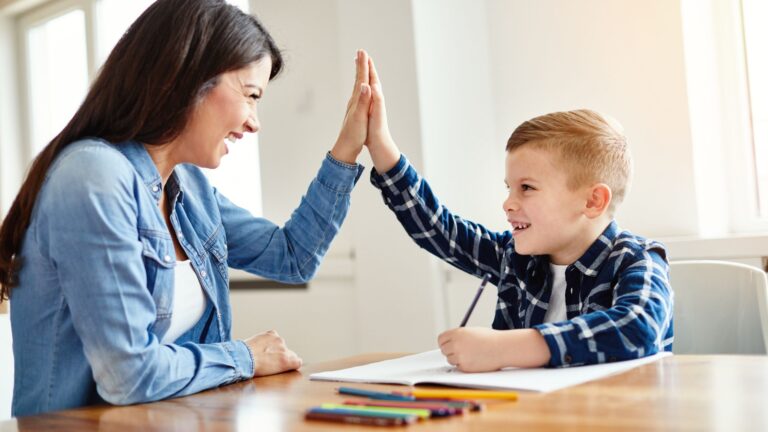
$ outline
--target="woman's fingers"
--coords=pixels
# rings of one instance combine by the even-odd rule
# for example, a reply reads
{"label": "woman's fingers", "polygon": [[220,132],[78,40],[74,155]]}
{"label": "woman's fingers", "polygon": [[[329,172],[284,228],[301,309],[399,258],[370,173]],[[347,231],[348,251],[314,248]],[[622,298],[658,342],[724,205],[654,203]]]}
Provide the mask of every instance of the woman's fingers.
{"label": "woman's fingers", "polygon": [[356,82],[358,88],[360,84],[369,84],[369,72],[370,58],[365,50],[360,49],[362,50],[358,50]]}
{"label": "woman's fingers", "polygon": [[353,108],[360,95],[362,86],[363,84],[368,85],[369,83],[369,57],[364,50],[361,49],[357,51],[355,60],[356,66],[356,74],[352,93],[347,106],[347,111]]}
{"label": "woman's fingers", "polygon": [[367,118],[369,113],[369,109],[372,96],[371,91],[371,87],[367,84],[362,84],[361,87],[356,106],[355,107],[354,115],[358,117],[358,121],[367,123]]}

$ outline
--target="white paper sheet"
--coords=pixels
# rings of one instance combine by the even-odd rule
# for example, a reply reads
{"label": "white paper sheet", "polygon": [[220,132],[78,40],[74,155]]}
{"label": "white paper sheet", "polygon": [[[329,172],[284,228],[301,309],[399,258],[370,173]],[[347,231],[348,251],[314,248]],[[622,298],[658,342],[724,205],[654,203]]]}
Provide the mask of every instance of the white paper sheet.
{"label": "white paper sheet", "polygon": [[548,392],[620,373],[641,365],[655,361],[672,354],[668,352],[659,353],[653,356],[633,360],[595,365],[553,369],[549,368],[520,369],[510,368],[499,371],[480,373],[463,373],[449,365],[439,350],[427,352],[340,370],[315,373],[309,376],[311,380],[318,380],[369,383],[381,383],[411,385],[429,383],[471,388],[506,390],[524,390],[542,392]]}

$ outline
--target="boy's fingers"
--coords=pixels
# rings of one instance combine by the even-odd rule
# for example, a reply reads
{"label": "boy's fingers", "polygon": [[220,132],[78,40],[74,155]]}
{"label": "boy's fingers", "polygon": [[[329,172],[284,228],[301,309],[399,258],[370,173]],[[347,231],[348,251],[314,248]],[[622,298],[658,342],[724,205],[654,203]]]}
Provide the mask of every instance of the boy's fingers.
{"label": "boy's fingers", "polygon": [[368,57],[367,68],[369,71],[369,82],[371,86],[378,85],[380,86],[381,84],[372,58]]}
{"label": "boy's fingers", "polygon": [[381,91],[380,86],[376,85],[377,86],[371,86],[372,96],[372,103],[370,104],[370,108],[369,115],[373,115],[377,111],[381,113],[385,112],[385,105],[383,93]]}

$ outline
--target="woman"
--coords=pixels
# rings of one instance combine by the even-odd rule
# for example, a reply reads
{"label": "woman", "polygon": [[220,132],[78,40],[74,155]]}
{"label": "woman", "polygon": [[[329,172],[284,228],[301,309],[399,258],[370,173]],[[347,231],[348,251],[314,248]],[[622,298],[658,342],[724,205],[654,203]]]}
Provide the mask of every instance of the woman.
{"label": "woman", "polygon": [[363,169],[354,162],[365,141],[370,93],[366,53],[357,54],[358,77],[340,134],[290,221],[281,228],[234,205],[209,184],[199,168],[216,168],[232,142],[259,129],[256,107],[270,80],[280,72],[283,60],[270,35],[257,20],[221,0],[158,0],[137,19],[113,50],[79,110],[65,128],[37,157],[0,230],[0,298],[11,297],[15,364],[14,417],[98,403],[131,404],[190,394],[231,382],[296,369],[302,362],[272,330],[243,341],[231,340],[231,310],[228,295],[227,266],[288,283],[298,283],[310,279],[347,213],[350,192]]}

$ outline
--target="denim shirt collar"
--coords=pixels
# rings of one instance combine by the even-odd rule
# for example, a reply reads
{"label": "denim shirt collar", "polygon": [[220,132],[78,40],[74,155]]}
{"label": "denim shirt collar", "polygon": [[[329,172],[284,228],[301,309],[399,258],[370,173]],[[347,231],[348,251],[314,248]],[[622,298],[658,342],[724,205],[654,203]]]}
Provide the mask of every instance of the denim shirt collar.
{"label": "denim shirt collar", "polygon": [[163,190],[162,179],[157,168],[143,144],[135,141],[128,141],[117,144],[116,148],[129,160],[136,170],[150,193],[156,201],[160,199],[161,194]]}

